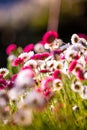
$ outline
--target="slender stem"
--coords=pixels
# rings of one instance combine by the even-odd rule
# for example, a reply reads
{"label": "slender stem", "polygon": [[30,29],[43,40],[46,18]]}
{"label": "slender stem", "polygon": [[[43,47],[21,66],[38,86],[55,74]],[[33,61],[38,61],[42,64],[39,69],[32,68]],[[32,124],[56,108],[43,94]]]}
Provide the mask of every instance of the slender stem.
{"label": "slender stem", "polygon": [[59,22],[60,10],[61,4],[61,0],[50,0],[49,9],[49,15],[48,22],[48,26],[47,30],[53,30],[57,31],[59,26]]}

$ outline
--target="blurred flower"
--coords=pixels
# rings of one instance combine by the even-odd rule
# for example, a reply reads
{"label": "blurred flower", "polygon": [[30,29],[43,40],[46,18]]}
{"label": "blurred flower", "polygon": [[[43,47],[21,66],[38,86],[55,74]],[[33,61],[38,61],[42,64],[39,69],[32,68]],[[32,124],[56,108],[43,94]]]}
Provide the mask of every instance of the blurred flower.
{"label": "blurred flower", "polygon": [[40,109],[44,108],[44,107],[46,104],[46,100],[44,96],[42,95],[43,94],[36,91],[32,90],[34,91],[29,92],[25,98],[24,101],[24,106],[28,106],[32,108],[35,108]]}
{"label": "blurred flower", "polygon": [[6,48],[6,52],[8,56],[9,55],[15,50],[16,50],[17,47],[16,44],[11,44]]}
{"label": "blurred flower", "polygon": [[26,45],[23,50],[25,52],[33,51],[34,49],[34,45],[35,44],[31,43],[27,45]]}
{"label": "blurred flower", "polygon": [[15,113],[14,112],[13,118],[13,122],[20,126],[29,126],[32,122],[33,115],[32,114],[32,110],[29,108],[22,108],[19,110]]}
{"label": "blurred flower", "polygon": [[23,63],[24,60],[21,58],[19,57],[15,59],[14,60],[12,64],[14,66],[18,66]]}
{"label": "blurred flower", "polygon": [[5,77],[9,74],[9,70],[6,68],[0,68],[0,74],[4,75],[2,76]]}

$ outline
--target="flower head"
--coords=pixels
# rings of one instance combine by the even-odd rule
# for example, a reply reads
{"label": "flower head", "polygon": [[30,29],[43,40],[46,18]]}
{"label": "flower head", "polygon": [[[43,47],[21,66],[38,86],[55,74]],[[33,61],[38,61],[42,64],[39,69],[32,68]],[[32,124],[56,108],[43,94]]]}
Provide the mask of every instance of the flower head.
{"label": "flower head", "polygon": [[18,66],[24,62],[25,61],[21,58],[19,57],[15,59],[12,64],[14,66]]}
{"label": "flower head", "polygon": [[46,32],[43,36],[43,38],[42,38],[45,43],[52,43],[57,37],[58,39],[58,33],[54,31],[50,31]]}
{"label": "flower head", "polygon": [[17,47],[16,44],[11,44],[6,48],[6,52],[8,56],[9,55],[15,50],[16,50]]}
{"label": "flower head", "polygon": [[0,74],[4,76],[3,77],[7,76],[9,74],[9,70],[6,68],[0,68]]}
{"label": "flower head", "polygon": [[34,44],[31,43],[31,44],[26,45],[23,51],[26,52],[33,51],[34,49]]}

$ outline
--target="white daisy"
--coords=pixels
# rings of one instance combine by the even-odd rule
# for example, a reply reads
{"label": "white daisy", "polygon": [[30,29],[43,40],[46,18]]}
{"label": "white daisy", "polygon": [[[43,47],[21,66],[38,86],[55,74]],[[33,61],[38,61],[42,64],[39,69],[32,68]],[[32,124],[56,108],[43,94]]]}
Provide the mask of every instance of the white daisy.
{"label": "white daisy", "polygon": [[85,71],[84,74],[84,78],[87,79],[87,71]]}
{"label": "white daisy", "polygon": [[35,43],[34,50],[36,53],[43,53],[45,50],[44,46],[42,44],[38,43],[36,45]]}
{"label": "white daisy", "polygon": [[37,67],[37,63],[36,60],[30,59],[32,60],[28,60],[24,65],[24,67],[29,66],[33,69],[35,69]]}
{"label": "white daisy", "polygon": [[77,81],[76,82],[71,84],[71,88],[74,92],[81,93],[83,89],[83,84],[82,86],[81,82]]}
{"label": "white daisy", "polygon": [[57,61],[54,65],[55,70],[56,69],[58,69],[62,70],[63,68],[63,62],[59,61]]}
{"label": "white daisy", "polygon": [[9,74],[9,70],[6,68],[0,68],[0,74],[4,75],[2,76],[5,77]]}
{"label": "white daisy", "polygon": [[13,114],[13,122],[17,124],[18,125],[25,126],[29,126],[32,122],[33,115],[32,114],[32,110],[29,108],[23,108],[19,110]]}
{"label": "white daisy", "polygon": [[15,55],[12,54],[8,56],[8,61],[12,62],[14,60],[17,58]]}
{"label": "white daisy", "polygon": [[83,86],[83,90],[80,94],[80,95],[82,99],[86,99],[87,101],[87,86]]}
{"label": "white daisy", "polygon": [[29,61],[30,56],[29,53],[25,52],[24,52],[22,53],[18,56],[18,57],[24,60],[25,63],[28,59]]}
{"label": "white daisy", "polygon": [[53,91],[60,91],[58,90],[62,89],[63,85],[62,81],[58,79],[54,79],[53,82]]}
{"label": "white daisy", "polygon": [[73,34],[71,37],[71,43],[73,44],[77,44],[79,41],[79,36],[77,34]]}
{"label": "white daisy", "polygon": [[44,107],[46,103],[46,99],[45,98],[41,93],[37,92],[35,90],[31,91],[30,91],[25,98],[24,101],[25,106],[29,105],[27,106],[34,108],[38,108],[39,109]]}
{"label": "white daisy", "polygon": [[26,69],[21,71],[20,71],[16,79],[15,80],[15,86],[26,90],[27,89],[33,87],[34,87],[35,83],[32,77],[31,78],[32,74],[32,71],[30,69]]}

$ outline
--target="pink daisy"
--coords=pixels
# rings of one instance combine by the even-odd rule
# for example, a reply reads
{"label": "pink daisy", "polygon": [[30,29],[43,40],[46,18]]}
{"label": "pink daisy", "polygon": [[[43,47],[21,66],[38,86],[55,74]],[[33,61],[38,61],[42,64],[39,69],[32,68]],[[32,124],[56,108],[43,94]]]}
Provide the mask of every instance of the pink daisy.
{"label": "pink daisy", "polygon": [[24,52],[28,52],[34,50],[34,44],[32,43],[27,45],[26,45],[23,50]]}
{"label": "pink daisy", "polygon": [[17,66],[23,63],[23,59],[22,59],[18,57],[18,58],[15,59],[12,64],[13,66]]}
{"label": "pink daisy", "polygon": [[55,70],[53,74],[53,78],[56,79],[62,79],[61,71],[59,70]]}
{"label": "pink daisy", "polygon": [[6,54],[9,55],[15,50],[16,50],[17,47],[16,44],[10,44],[6,49]]}
{"label": "pink daisy", "polygon": [[52,43],[57,37],[58,39],[58,35],[59,36],[57,32],[53,31],[50,31],[46,32],[43,36],[42,40],[46,43]]}
{"label": "pink daisy", "polygon": [[77,60],[73,60],[70,62],[69,69],[68,67],[69,72],[73,71],[73,70],[75,67],[77,63]]}
{"label": "pink daisy", "polygon": [[36,54],[32,56],[31,55],[30,59],[38,60],[42,60],[42,55],[40,54]]}
{"label": "pink daisy", "polygon": [[42,53],[41,56],[42,60],[44,60],[48,57],[49,57],[50,54],[46,52]]}
{"label": "pink daisy", "polygon": [[49,88],[52,88],[53,84],[53,77],[49,77],[44,80],[42,80],[41,84],[41,88],[43,92],[44,91]]}
{"label": "pink daisy", "polygon": [[84,74],[82,70],[78,70],[77,75],[78,79],[80,80],[84,80],[85,78],[84,79]]}

